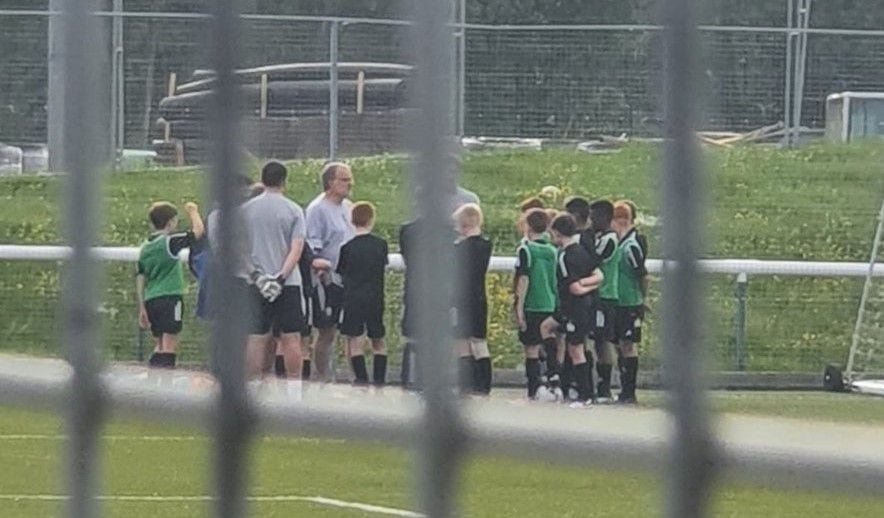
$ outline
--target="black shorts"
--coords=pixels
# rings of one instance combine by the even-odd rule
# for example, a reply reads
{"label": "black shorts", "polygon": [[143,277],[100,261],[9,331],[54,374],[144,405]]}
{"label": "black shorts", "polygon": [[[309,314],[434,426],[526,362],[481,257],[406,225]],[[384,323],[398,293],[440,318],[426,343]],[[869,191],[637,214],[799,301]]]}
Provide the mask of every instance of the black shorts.
{"label": "black shorts", "polygon": [[520,343],[524,346],[534,346],[543,344],[543,338],[541,332],[541,325],[548,317],[554,317],[554,313],[530,312],[525,312],[526,325],[525,329],[519,329],[518,336]]}
{"label": "black shorts", "polygon": [[613,342],[615,338],[615,334],[616,302],[602,299],[597,301],[594,306],[593,317],[593,337],[596,343],[609,342]]}
{"label": "black shorts", "polygon": [[264,335],[274,332],[282,334],[302,333],[307,327],[304,314],[303,301],[301,294],[301,288],[297,286],[284,286],[281,294],[273,303],[269,302],[263,297],[255,286],[251,286],[252,297],[254,301],[252,323],[249,334],[256,335]]}
{"label": "black shorts", "polygon": [[350,337],[359,337],[366,333],[369,339],[380,339],[385,337],[386,331],[384,321],[384,303],[382,299],[372,301],[359,301],[345,302],[341,314],[341,322],[338,328],[341,334]]}
{"label": "black shorts", "polygon": [[337,326],[340,322],[340,318],[343,302],[343,287],[333,283],[326,285],[317,283],[314,287],[311,305],[312,315],[312,325],[319,329],[325,329]]}
{"label": "black shorts", "polygon": [[575,311],[563,312],[560,316],[561,320],[557,320],[565,334],[565,340],[566,344],[571,346],[584,345],[591,334],[593,329],[592,312],[589,308]]}
{"label": "black shorts", "polygon": [[642,306],[635,306],[633,307],[617,307],[615,311],[615,342],[621,344],[625,342],[636,343],[640,343],[642,335],[642,327],[644,319],[644,311]]}
{"label": "black shorts", "polygon": [[180,333],[182,329],[183,301],[182,297],[178,295],[171,295],[169,296],[162,296],[145,301],[145,308],[149,319],[151,332],[154,337],[159,337],[165,334],[176,335]]}
{"label": "black shorts", "polygon": [[454,308],[452,321],[454,332],[454,338],[459,339],[477,338],[483,340],[487,338],[487,301],[479,301],[473,305]]}
{"label": "black shorts", "polygon": [[403,304],[402,317],[400,323],[400,333],[403,337],[414,338],[416,330],[416,324],[413,322],[414,318],[413,312],[409,310],[407,306]]}

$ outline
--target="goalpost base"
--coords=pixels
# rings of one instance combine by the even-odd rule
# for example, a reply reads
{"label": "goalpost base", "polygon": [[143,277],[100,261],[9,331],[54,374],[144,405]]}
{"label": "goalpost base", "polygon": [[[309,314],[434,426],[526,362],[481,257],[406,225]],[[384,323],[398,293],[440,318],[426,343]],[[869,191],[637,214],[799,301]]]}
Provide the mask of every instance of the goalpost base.
{"label": "goalpost base", "polygon": [[845,392],[849,391],[844,381],[844,377],[841,369],[833,365],[829,365],[824,369],[823,386],[824,390],[828,392]]}

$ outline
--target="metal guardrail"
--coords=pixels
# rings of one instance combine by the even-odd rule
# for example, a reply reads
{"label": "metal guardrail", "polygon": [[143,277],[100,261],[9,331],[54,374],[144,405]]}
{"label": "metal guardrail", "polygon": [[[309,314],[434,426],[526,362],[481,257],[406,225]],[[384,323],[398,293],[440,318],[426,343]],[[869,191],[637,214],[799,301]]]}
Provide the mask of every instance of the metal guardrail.
{"label": "metal guardrail", "polygon": [[[805,276],[814,277],[866,277],[869,273],[869,263],[859,262],[764,260],[753,259],[704,259],[697,262],[703,272],[714,274],[751,275]],[[41,245],[0,245],[0,260],[23,261],[67,261],[71,255],[71,248],[63,246]],[[102,261],[135,262],[138,258],[138,247],[94,247],[93,252],[95,258]],[[493,256],[489,265],[489,271],[500,272],[512,272],[515,265],[515,257]],[[389,254],[389,269],[394,270],[404,270],[405,266],[401,254]],[[647,266],[649,272],[658,274],[663,272],[665,261],[658,259],[648,259]],[[876,263],[872,274],[875,278],[884,276],[884,263]],[[187,260],[186,250],[181,256],[183,261]]]}

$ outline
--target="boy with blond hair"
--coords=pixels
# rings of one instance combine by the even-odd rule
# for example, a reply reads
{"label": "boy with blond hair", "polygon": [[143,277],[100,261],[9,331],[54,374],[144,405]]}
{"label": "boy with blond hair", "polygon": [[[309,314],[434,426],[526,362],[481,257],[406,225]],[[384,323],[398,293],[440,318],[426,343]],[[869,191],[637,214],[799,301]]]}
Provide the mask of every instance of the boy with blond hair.
{"label": "boy with blond hair", "polygon": [[351,213],[351,221],[355,229],[355,236],[342,246],[336,272],[341,276],[343,284],[343,299],[341,321],[338,330],[346,337],[349,357],[356,385],[367,385],[369,381],[363,350],[363,336],[367,335],[373,354],[373,383],[379,387],[385,384],[387,361],[384,338],[386,329],[383,320],[385,307],[384,292],[384,275],[388,260],[388,246],[385,240],[372,233],[375,217],[375,207],[366,201],[354,204]]}
{"label": "boy with blond hair", "polygon": [[465,391],[471,390],[479,394],[489,394],[491,390],[492,376],[492,367],[487,341],[487,303],[485,279],[492,252],[492,242],[482,234],[483,215],[479,205],[472,203],[468,203],[459,207],[453,214],[458,237],[455,243],[455,256],[460,274],[455,290],[453,320],[457,351],[459,358],[461,386]]}
{"label": "boy with blond hair", "polygon": [[627,201],[618,201],[614,206],[612,226],[619,236],[618,299],[614,319],[614,340],[619,353],[618,367],[620,372],[621,386],[618,402],[624,404],[636,404],[636,384],[638,368],[638,357],[636,345],[641,342],[646,288],[647,271],[645,267],[647,248],[646,242],[635,227],[635,206]]}
{"label": "boy with blond hair", "polygon": [[183,207],[191,223],[191,230],[178,233],[178,212],[175,206],[166,202],[156,202],[149,208],[148,215],[153,231],[152,235],[142,244],[137,264],[136,291],[139,304],[139,324],[144,329],[150,329],[155,339],[155,348],[149,360],[150,367],[174,368],[177,360],[177,335],[182,331],[183,296],[185,287],[182,264],[179,255],[182,250],[191,246],[204,235],[205,229],[197,204],[189,202]]}

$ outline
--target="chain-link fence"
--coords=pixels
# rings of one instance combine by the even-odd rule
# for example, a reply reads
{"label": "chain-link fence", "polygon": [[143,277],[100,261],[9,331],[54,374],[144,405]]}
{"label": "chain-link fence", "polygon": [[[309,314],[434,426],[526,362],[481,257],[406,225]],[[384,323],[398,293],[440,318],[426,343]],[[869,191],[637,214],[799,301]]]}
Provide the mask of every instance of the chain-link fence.
{"label": "chain-link fence", "polygon": [[[468,136],[581,139],[609,135],[659,136],[662,130],[659,109],[660,27],[643,25],[528,26],[454,25],[458,69],[452,103],[458,116],[453,131]],[[408,25],[403,21],[291,16],[245,16],[246,41],[241,79],[246,101],[244,146],[257,157],[288,157],[377,154],[403,150],[399,129],[409,109],[406,93],[412,85],[411,51],[405,41]],[[699,31],[703,50],[701,74],[695,78],[705,91],[700,129],[743,132],[778,122],[820,130],[825,124],[825,99],[828,94],[850,90],[880,90],[884,81],[884,34],[870,30],[825,30],[808,28],[703,26]],[[103,17],[120,48],[107,48],[112,77],[97,79],[95,87],[107,90],[110,105],[113,76],[123,83],[114,125],[122,126],[122,142],[113,143],[117,149],[156,150],[165,164],[203,163],[207,155],[205,113],[211,75],[206,61],[207,19],[202,15],[179,13],[106,13]],[[0,10],[0,26],[15,29],[2,31],[3,58],[0,62],[0,142],[16,146],[47,143],[48,47],[48,16],[44,12]],[[797,99],[801,110],[800,121],[792,120],[786,106]],[[798,36],[807,36],[806,53],[801,52]]]}

